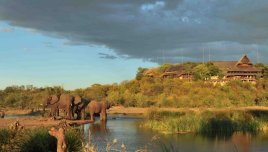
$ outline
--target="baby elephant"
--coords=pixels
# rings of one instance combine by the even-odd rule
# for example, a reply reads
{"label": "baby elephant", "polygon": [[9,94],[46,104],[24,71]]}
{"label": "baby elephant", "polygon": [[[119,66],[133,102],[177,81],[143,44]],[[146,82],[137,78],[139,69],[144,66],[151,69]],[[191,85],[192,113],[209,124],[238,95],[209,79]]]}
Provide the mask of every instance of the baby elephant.
{"label": "baby elephant", "polygon": [[100,102],[94,100],[92,101],[88,104],[88,109],[90,113],[90,122],[94,122],[94,113],[100,114],[100,120],[102,120],[106,121],[107,119],[107,114],[106,110],[110,108],[110,104],[108,103],[109,102],[104,100]]}
{"label": "baby elephant", "polygon": [[4,111],[0,111],[0,118],[4,118],[5,116],[5,112]]}

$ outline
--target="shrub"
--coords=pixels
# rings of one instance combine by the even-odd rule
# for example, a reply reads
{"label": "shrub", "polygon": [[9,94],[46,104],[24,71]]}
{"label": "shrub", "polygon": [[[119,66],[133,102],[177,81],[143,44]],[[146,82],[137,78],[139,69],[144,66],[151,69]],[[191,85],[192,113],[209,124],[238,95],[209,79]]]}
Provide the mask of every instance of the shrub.
{"label": "shrub", "polygon": [[15,135],[16,134],[9,129],[7,129],[3,128],[5,129],[0,129],[0,152],[6,152],[11,151],[12,148],[13,150],[13,146],[12,142],[13,142],[12,140]]}
{"label": "shrub", "polygon": [[[25,130],[17,136],[17,140],[18,146],[21,152],[37,152],[35,151],[42,152],[52,152],[56,151],[57,143],[56,138],[53,137],[48,134],[48,128],[35,128],[33,129],[27,129]],[[71,128],[66,130],[65,137],[66,142],[68,151],[80,151],[82,148],[82,144],[83,140],[82,136],[80,132]]]}
{"label": "shrub", "polygon": [[34,151],[43,152],[49,152],[56,151],[56,143],[57,143],[56,139],[48,134],[48,129],[46,128],[37,128],[33,129],[30,129],[24,130],[24,132],[19,135],[18,136],[18,145],[19,149],[23,152],[36,152]]}

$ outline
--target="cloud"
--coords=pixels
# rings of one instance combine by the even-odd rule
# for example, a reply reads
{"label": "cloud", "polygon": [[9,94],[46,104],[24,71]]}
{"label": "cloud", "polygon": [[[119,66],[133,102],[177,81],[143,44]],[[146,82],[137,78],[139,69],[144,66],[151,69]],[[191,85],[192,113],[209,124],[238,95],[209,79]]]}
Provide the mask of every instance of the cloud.
{"label": "cloud", "polygon": [[50,36],[66,39],[68,44],[73,45],[81,44],[85,45],[101,45],[113,50],[119,56],[127,56],[133,58],[139,58],[155,62],[178,62],[183,58],[182,60],[201,61],[204,48],[207,57],[209,51],[213,60],[221,60],[226,59],[237,60],[242,55],[246,53],[254,60],[258,48],[261,61],[265,62],[267,57],[268,43],[268,22],[267,18],[268,10],[268,1],[236,0],[217,1],[215,0],[190,1],[191,0],[168,1],[159,0],[157,1],[150,0],[130,1],[117,0],[113,1],[95,0],[67,0],[63,1],[59,0],[29,0],[25,1],[17,0],[0,0],[0,20],[9,22],[11,25],[34,29]]}
{"label": "cloud", "polygon": [[8,27],[0,26],[0,31],[7,32],[15,32],[15,30],[11,28]]}
{"label": "cloud", "polygon": [[154,3],[150,3],[141,5],[141,10],[144,11],[151,11],[163,8],[165,6],[165,2],[163,1],[157,1]]}
{"label": "cloud", "polygon": [[104,53],[98,53],[100,56],[100,58],[107,59],[116,59],[117,57],[116,56]]}

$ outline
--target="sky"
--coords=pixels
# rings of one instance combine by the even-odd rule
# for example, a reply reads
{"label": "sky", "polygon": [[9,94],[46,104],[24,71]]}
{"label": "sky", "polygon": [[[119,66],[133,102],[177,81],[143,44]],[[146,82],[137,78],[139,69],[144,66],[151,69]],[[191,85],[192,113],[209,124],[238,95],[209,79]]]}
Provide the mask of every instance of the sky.
{"label": "sky", "polygon": [[238,60],[242,55],[247,54],[253,62],[260,62],[267,63],[268,51],[268,1],[262,0],[226,0],[222,1],[214,0],[176,0],[170,1],[160,0],[156,1],[152,0],[63,0],[0,0],[0,89],[13,85],[20,85],[49,86],[60,85],[67,89],[85,88],[95,83],[106,84],[117,83],[134,78],[138,67],[153,67],[163,63],[179,63],[189,61],[202,61],[204,56],[205,61],[212,60],[216,61],[225,60]]}

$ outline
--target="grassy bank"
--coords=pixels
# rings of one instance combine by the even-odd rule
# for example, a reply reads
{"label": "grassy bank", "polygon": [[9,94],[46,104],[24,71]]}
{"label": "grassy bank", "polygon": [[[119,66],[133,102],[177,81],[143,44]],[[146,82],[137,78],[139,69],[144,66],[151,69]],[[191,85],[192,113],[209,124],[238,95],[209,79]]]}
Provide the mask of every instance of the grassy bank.
{"label": "grassy bank", "polygon": [[141,126],[155,130],[164,133],[198,133],[209,136],[230,135],[237,131],[241,131],[245,132],[256,133],[259,131],[263,131],[267,130],[268,124],[267,119],[268,115],[267,111],[254,110],[242,111],[235,111],[215,112],[205,111],[200,113],[188,112],[176,112],[162,111],[150,110],[147,114],[146,121],[141,124]]}
{"label": "grassy bank", "polygon": [[[34,152],[36,151],[41,152],[56,151],[57,142],[56,139],[48,134],[48,128],[35,128],[31,129],[27,129],[17,132],[14,131],[9,129],[0,129],[0,152],[10,152],[8,151],[17,152]],[[68,151],[81,151],[82,149],[82,145],[83,139],[80,131],[71,128],[66,130],[66,142]]]}

